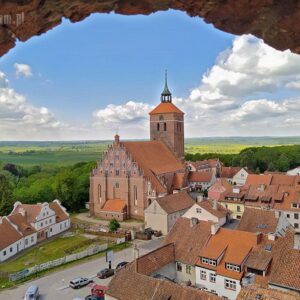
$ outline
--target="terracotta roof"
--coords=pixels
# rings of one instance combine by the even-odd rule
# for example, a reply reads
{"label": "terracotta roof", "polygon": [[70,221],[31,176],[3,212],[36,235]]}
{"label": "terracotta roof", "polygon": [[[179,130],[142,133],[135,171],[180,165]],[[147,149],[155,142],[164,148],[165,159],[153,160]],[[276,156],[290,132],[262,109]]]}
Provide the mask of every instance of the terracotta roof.
{"label": "terracotta roof", "polygon": [[213,175],[213,173],[211,172],[190,172],[189,174],[188,181],[191,182],[211,182]]}
{"label": "terracotta roof", "polygon": [[16,242],[22,238],[22,234],[13,226],[7,218],[8,217],[2,217],[0,223],[0,248],[1,250],[6,248],[12,244]]}
{"label": "terracotta roof", "polygon": [[251,233],[243,231],[220,228],[215,235],[212,235],[207,245],[200,251],[199,256],[214,259],[218,259],[225,249],[226,250],[225,254],[222,259],[221,263],[217,266],[217,270],[222,267],[222,263],[224,265],[225,262],[240,265],[244,260],[247,256],[253,247],[257,246],[257,238],[256,234]]}
{"label": "terracotta roof", "polygon": [[270,185],[270,184],[272,180],[272,176],[274,175],[263,175],[253,174],[249,174],[247,177],[246,181],[246,185],[257,184],[261,184]]}
{"label": "terracotta roof", "polygon": [[152,115],[157,114],[172,113],[185,114],[171,102],[162,102],[152,110],[149,114]]}
{"label": "terracotta roof", "polygon": [[295,290],[300,291],[300,272],[299,274],[300,266],[300,251],[295,249],[294,248],[294,230],[288,230],[285,237],[280,237],[276,242],[273,247],[272,252],[273,260],[269,283],[281,286],[284,286]]}
{"label": "terracotta roof", "polygon": [[295,203],[296,203],[300,204],[300,187],[284,187],[280,186],[278,190],[278,195],[282,195],[282,201],[276,201],[274,205],[275,210],[276,209],[290,211],[300,212],[300,208],[293,208],[292,204]]}
{"label": "terracotta roof", "polygon": [[221,173],[220,177],[223,178],[231,178],[236,174],[243,168],[240,167],[223,167],[222,166]]}
{"label": "terracotta roof", "polygon": [[272,260],[272,255],[271,253],[266,251],[263,248],[263,251],[252,251],[247,259],[246,263],[245,264],[246,267],[262,271],[267,271],[268,268]]}
{"label": "terracotta roof", "polygon": [[221,205],[217,203],[217,209],[214,209],[214,201],[212,200],[204,200],[202,201],[197,203],[200,207],[204,209],[213,215],[219,218],[226,217],[229,213],[230,215],[231,211],[225,208]]}
{"label": "terracotta roof", "polygon": [[19,231],[21,232],[23,236],[27,236],[36,233],[36,231],[30,224],[27,220],[25,216],[24,216],[20,213],[14,213],[16,214],[9,215],[8,218],[13,224],[17,226]]}
{"label": "terracotta roof", "polygon": [[108,211],[117,212],[121,213],[125,211],[126,206],[126,202],[123,200],[118,199],[115,199],[111,200],[107,200],[104,205],[101,211]]}
{"label": "terracotta roof", "polygon": [[194,300],[220,300],[221,298],[211,294],[207,293],[195,288],[187,287],[165,280],[156,279],[136,272],[134,268],[134,262],[127,265],[117,272],[110,282],[106,291],[106,294],[116,299],[121,300],[168,300],[166,299],[179,300],[185,299]]}
{"label": "terracotta roof", "polygon": [[27,217],[28,222],[33,223],[31,222],[36,222],[36,218],[40,213],[43,206],[42,204],[18,204],[14,209],[11,214],[12,214],[25,210],[26,214],[26,219]]}
{"label": "terracotta roof", "polygon": [[185,186],[186,174],[187,173],[175,173],[173,179],[172,185],[173,189],[180,189]]}
{"label": "terracotta roof", "polygon": [[220,164],[221,166],[221,162],[217,159],[209,159],[205,160],[197,161],[192,161],[186,162],[193,165],[196,169],[207,168],[215,168]]}
{"label": "terracotta roof", "polygon": [[136,270],[137,272],[145,275],[149,275],[165,266],[166,265],[175,261],[175,248],[173,243],[169,244],[167,244],[138,258],[135,262],[136,266]]}
{"label": "terracotta roof", "polygon": [[199,222],[191,227],[191,220],[184,218],[179,218],[173,226],[170,231],[167,235],[164,241],[164,244],[174,243],[175,247],[175,257],[176,261],[178,261],[189,264],[194,265],[198,259],[199,253],[208,240],[211,234],[211,222],[201,221],[197,221]]}
{"label": "terracotta roof", "polygon": [[294,176],[283,174],[273,174],[272,178],[271,185],[280,185],[293,186],[297,185],[297,181],[300,180],[300,176]]}
{"label": "terracotta roof", "polygon": [[169,214],[186,209],[190,208],[195,202],[194,201],[191,197],[186,191],[176,193],[172,194],[162,197],[157,198],[156,200],[157,202],[165,212]]}
{"label": "terracotta roof", "polygon": [[54,200],[54,201],[49,203],[49,207],[55,212],[56,216],[56,222],[58,223],[66,220],[69,219],[69,215],[66,212],[61,206],[58,201],[59,200]]}
{"label": "terracotta roof", "polygon": [[247,231],[252,233],[261,232],[266,234],[269,233],[274,233],[276,230],[278,223],[279,219],[275,217],[275,213],[274,211],[266,210],[251,208],[246,208],[238,225],[237,230]]}
{"label": "terracotta roof", "polygon": [[226,191],[231,192],[233,188],[233,186],[225,179],[227,178],[219,178],[209,189],[209,191],[225,192]]}
{"label": "terracotta roof", "polygon": [[168,173],[184,172],[185,168],[183,164],[179,161],[173,153],[163,142],[159,141],[144,141],[142,142],[124,142],[122,143],[126,148],[131,155],[133,159],[137,162],[139,167],[144,171],[145,176],[149,178],[151,182],[156,189],[158,193],[168,192],[167,187],[160,182],[156,176],[161,175]]}
{"label": "terracotta roof", "polygon": [[237,300],[258,300],[256,299],[265,300],[299,300],[299,294],[291,292],[283,291],[276,289],[267,288],[255,285],[248,285],[241,290],[237,298]]}

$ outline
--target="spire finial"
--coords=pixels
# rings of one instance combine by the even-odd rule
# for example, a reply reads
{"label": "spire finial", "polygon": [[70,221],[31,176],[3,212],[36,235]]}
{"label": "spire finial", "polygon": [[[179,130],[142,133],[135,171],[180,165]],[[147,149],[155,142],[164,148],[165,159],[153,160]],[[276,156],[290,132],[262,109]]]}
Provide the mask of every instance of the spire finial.
{"label": "spire finial", "polygon": [[169,90],[167,80],[167,68],[165,71],[165,84],[164,89],[161,95],[161,102],[172,102],[172,95],[170,91]]}

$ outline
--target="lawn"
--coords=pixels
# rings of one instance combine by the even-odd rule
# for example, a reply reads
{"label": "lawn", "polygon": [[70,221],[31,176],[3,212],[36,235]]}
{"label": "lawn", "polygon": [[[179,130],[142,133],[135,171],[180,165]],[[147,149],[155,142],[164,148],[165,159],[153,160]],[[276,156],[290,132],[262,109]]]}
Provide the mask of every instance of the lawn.
{"label": "lawn", "polygon": [[[0,272],[14,272],[22,270],[22,269],[32,267],[32,266],[66,256],[65,250],[89,239],[79,233],[75,233],[75,235],[67,237],[59,237],[55,239],[38,245],[33,248],[23,252],[25,254],[20,256],[10,261],[0,264]],[[73,253],[81,251],[90,246],[91,245],[76,249]]]}

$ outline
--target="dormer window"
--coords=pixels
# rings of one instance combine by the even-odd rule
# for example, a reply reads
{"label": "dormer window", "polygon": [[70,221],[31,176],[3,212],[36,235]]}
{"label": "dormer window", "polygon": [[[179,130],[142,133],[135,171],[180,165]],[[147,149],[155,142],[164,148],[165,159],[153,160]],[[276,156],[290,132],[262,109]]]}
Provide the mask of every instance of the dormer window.
{"label": "dormer window", "polygon": [[201,259],[202,263],[207,264],[212,266],[216,266],[217,265],[216,260],[213,260],[208,258],[202,257]]}
{"label": "dormer window", "polygon": [[202,212],[201,208],[196,208],[196,212],[198,213],[202,213]]}
{"label": "dormer window", "polygon": [[232,271],[240,272],[241,270],[240,266],[238,265],[233,264],[229,263],[225,263],[225,268]]}

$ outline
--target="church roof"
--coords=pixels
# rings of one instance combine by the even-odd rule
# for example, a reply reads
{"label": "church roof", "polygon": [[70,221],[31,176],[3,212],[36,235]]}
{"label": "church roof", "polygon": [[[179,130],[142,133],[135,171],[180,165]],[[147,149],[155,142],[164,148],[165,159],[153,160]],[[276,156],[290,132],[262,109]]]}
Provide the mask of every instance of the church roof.
{"label": "church roof", "polygon": [[132,156],[133,159],[137,162],[139,166],[144,172],[145,176],[149,178],[151,182],[154,186],[158,193],[162,193],[167,192],[166,187],[163,186],[157,178],[156,176],[161,175],[166,173],[170,173],[184,170],[185,169],[184,165],[180,162],[172,152],[163,142],[159,141],[139,141],[135,142],[123,142],[123,144],[128,151]]}
{"label": "church roof", "polygon": [[171,102],[161,102],[161,103],[149,113],[151,115],[165,113],[175,113],[184,114],[184,112],[183,112]]}

